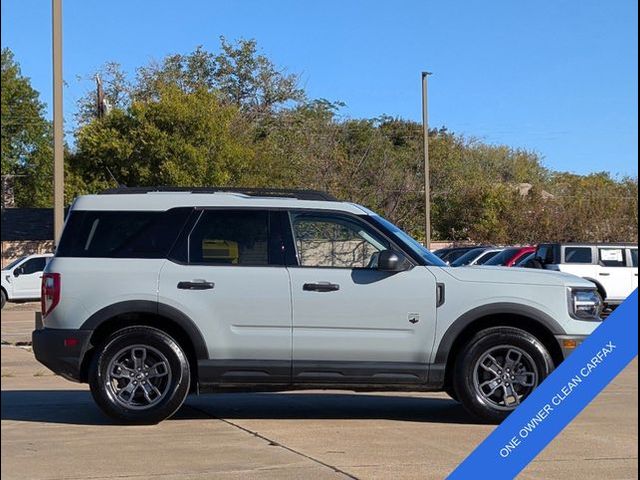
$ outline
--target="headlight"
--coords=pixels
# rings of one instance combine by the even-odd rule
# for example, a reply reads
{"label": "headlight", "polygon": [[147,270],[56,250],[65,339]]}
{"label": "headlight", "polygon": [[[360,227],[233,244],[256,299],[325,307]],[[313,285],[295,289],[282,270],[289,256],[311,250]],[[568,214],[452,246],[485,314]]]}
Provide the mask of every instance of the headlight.
{"label": "headlight", "polygon": [[601,298],[596,289],[569,289],[569,312],[572,317],[579,320],[601,321],[600,316],[603,306]]}

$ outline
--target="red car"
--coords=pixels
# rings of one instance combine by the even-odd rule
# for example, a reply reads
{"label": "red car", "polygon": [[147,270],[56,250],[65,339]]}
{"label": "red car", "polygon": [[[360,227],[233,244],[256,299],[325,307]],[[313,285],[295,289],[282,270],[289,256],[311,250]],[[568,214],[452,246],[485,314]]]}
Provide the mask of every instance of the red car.
{"label": "red car", "polygon": [[496,255],[484,264],[487,266],[501,266],[512,267],[520,260],[526,256],[536,251],[536,247],[532,246],[527,246],[523,247],[510,247],[506,248],[501,252]]}

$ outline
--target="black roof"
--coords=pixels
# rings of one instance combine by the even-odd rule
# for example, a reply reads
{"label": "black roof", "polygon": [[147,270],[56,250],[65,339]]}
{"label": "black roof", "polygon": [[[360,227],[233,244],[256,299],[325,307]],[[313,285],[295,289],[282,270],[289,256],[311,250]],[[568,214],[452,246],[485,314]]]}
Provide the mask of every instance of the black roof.
{"label": "black roof", "polygon": [[53,209],[49,208],[4,208],[1,213],[1,241],[53,240]]}
{"label": "black roof", "polygon": [[120,187],[106,190],[100,193],[104,195],[117,194],[135,194],[157,192],[174,192],[197,193],[215,193],[220,192],[239,193],[251,196],[267,197],[282,197],[293,198],[303,200],[338,201],[335,197],[326,192],[316,190],[298,189],[255,188],[249,187],[182,187],[164,186],[142,187],[131,187],[120,186]]}

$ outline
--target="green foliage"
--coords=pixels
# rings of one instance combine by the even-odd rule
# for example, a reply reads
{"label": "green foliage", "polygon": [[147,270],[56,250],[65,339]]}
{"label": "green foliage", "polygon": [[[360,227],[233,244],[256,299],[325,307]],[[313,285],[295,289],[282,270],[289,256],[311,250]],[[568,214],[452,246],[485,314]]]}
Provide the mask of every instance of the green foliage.
{"label": "green foliage", "polygon": [[[415,122],[386,116],[370,119],[341,119],[341,103],[322,99],[308,99],[298,85],[298,77],[278,68],[259,51],[253,39],[229,43],[222,37],[219,52],[209,52],[200,47],[190,54],[176,54],[137,69],[135,78],[130,79],[115,62],[107,64],[99,73],[112,111],[100,119],[95,116],[95,94],[91,92],[79,102],[74,150],[67,155],[65,196],[68,201],[80,194],[96,192],[115,185],[110,173],[121,183],[130,186],[170,185],[183,186],[229,186],[307,188],[324,189],[343,199],[360,203],[391,219],[421,241],[424,237],[424,179],[422,126]],[[500,145],[488,145],[439,128],[429,131],[433,239],[501,243],[535,243],[543,241],[637,241],[638,220],[637,211],[638,186],[636,178],[614,179],[604,172],[583,176],[551,171],[543,166],[536,153]],[[49,197],[42,179],[50,183],[51,169],[48,123],[38,123],[40,130],[16,131],[5,152],[5,54],[3,50],[3,170],[28,172],[28,195],[20,197],[21,204],[45,204]],[[7,69],[18,82],[11,95],[29,100],[31,118],[41,117],[42,107],[7,52]]]}
{"label": "green foliage", "polygon": [[1,54],[1,166],[2,174],[15,176],[13,180],[16,201],[19,205],[32,206],[43,206],[50,203],[52,191],[50,179],[52,168],[50,159],[52,154],[51,144],[52,140],[50,123],[44,118],[44,105],[40,102],[38,92],[32,88],[29,79],[22,76],[19,66],[15,61],[13,54],[8,48],[3,48]]}

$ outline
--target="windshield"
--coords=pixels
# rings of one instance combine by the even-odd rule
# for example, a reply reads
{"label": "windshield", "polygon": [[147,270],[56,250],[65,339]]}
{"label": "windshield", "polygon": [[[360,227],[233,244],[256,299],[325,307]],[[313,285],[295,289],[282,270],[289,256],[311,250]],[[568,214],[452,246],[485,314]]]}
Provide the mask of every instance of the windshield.
{"label": "windshield", "polygon": [[3,271],[12,269],[14,267],[24,260],[27,257],[21,257],[17,259],[10,263],[6,266],[2,268]]}
{"label": "windshield", "polygon": [[444,262],[416,240],[401,229],[385,219],[377,215],[372,215],[371,218],[377,223],[384,227],[395,239],[418,255],[430,266],[438,266],[445,267],[448,265]]}
{"label": "windshield", "polygon": [[455,267],[468,265],[480,255],[488,249],[485,248],[476,248],[469,251],[463,255],[453,262],[451,264],[452,267]]}
{"label": "windshield", "polygon": [[520,248],[508,248],[494,256],[486,262],[484,264],[488,266],[492,265],[495,266],[505,266],[513,257],[516,254],[520,251]]}

